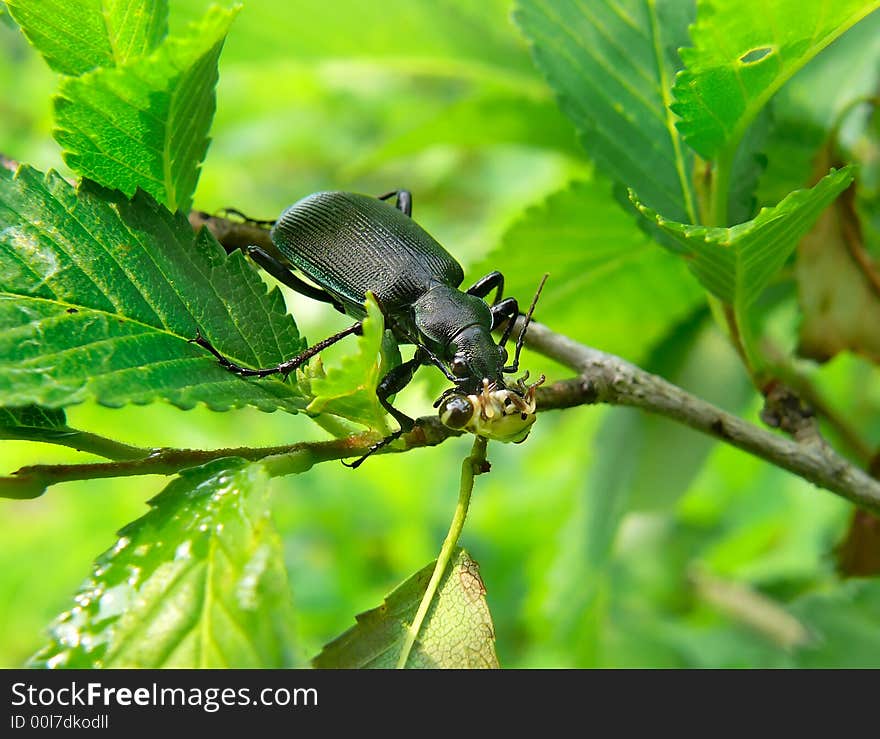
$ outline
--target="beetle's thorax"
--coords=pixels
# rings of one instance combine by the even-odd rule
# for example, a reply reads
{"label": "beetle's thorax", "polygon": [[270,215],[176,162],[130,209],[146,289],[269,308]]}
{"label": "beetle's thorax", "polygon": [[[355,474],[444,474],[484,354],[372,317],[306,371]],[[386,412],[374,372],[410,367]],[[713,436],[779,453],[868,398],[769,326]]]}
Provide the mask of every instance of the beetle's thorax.
{"label": "beetle's thorax", "polygon": [[462,292],[454,287],[440,283],[435,283],[413,302],[413,314],[416,327],[423,336],[438,347],[448,346],[460,332],[474,326],[484,327],[487,331],[491,325],[491,315],[485,303],[480,299]]}
{"label": "beetle's thorax", "polygon": [[476,388],[480,387],[483,379],[502,384],[503,358],[491,334],[492,314],[483,300],[445,284],[437,283],[416,300],[413,307],[415,325],[426,341],[445,360],[450,362],[457,353],[467,358],[468,374],[458,385]]}

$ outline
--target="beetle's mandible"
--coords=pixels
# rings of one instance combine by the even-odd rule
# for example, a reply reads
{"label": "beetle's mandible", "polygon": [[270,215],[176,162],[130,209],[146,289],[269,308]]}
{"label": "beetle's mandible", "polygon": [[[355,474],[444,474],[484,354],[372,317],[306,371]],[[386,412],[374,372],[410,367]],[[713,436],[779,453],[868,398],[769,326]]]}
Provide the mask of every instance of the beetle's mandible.
{"label": "beetle's mandible", "polygon": [[[535,417],[535,391],[538,384],[506,383],[503,375],[517,372],[526,330],[542,286],[542,280],[516,342],[514,360],[508,365],[507,343],[520,310],[516,298],[503,298],[504,279],[500,271],[491,272],[464,291],[459,289],[465,274],[456,260],[411,218],[412,197],[408,191],[402,190],[375,197],[345,192],[318,192],[290,206],[271,227],[270,237],[277,250],[289,263],[290,267],[257,246],[250,246],[247,253],[266,271],[297,292],[326,303],[357,319],[356,323],[274,367],[254,369],[236,365],[218,352],[208,340],[198,335],[193,341],[213,353],[223,367],[241,376],[254,377],[290,373],[320,351],[347,336],[360,333],[367,291],[375,295],[388,328],[400,344],[413,344],[417,348],[412,358],[389,371],[377,385],[378,400],[399,424],[400,429],[371,447],[368,453],[349,466],[356,467],[373,452],[412,430],[416,421],[392,406],[388,398],[405,388],[419,367],[433,363],[453,384],[435,403],[445,424],[491,438],[517,442],[524,440]],[[507,322],[497,343],[491,332]],[[494,289],[493,303],[484,302]],[[304,281],[292,269],[310,280]],[[395,197],[395,205],[385,202]]]}

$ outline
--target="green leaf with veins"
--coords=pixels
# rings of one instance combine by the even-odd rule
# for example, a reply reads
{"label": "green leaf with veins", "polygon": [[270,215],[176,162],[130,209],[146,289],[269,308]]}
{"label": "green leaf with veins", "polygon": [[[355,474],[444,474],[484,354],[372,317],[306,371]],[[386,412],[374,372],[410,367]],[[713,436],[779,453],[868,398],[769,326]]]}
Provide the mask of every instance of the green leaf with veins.
{"label": "green leaf with veins", "polygon": [[363,322],[363,333],[358,338],[357,352],[347,354],[338,366],[330,366],[326,371],[313,374],[309,380],[309,392],[313,397],[306,410],[311,414],[334,414],[387,434],[386,412],[379,402],[376,389],[379,382],[393,365],[399,364],[400,358],[396,343],[392,341],[387,349],[383,340],[385,335],[384,321],[380,308],[371,294],[365,303],[367,315]]}
{"label": "green leaf with veins", "polygon": [[8,428],[39,429],[47,430],[64,428],[67,424],[64,411],[60,409],[49,409],[34,405],[16,407],[0,407],[0,427]]}
{"label": "green leaf with veins", "polygon": [[616,182],[639,191],[650,206],[681,221],[697,222],[695,199],[690,182],[692,156],[682,145],[669,108],[673,75],[681,66],[676,49],[687,41],[686,26],[693,16],[693,3],[688,0],[591,0],[517,0],[514,19],[531,44],[535,61],[556,93],[561,107],[576,126],[583,146],[599,168]]}
{"label": "green leaf with veins", "polygon": [[796,72],[846,30],[880,6],[880,0],[779,0],[769,3],[764,0],[745,0],[734,3],[721,0],[699,0],[696,24],[691,27],[692,47],[680,50],[686,68],[676,78],[672,109],[682,119],[676,124],[685,141],[705,159],[730,158],[754,118],[778,89]]}
{"label": "green leaf with veins", "polygon": [[[486,590],[479,573],[479,567],[464,550],[459,548],[442,579],[406,665],[407,669],[422,668],[495,668],[499,667],[495,647],[495,633],[485,596]],[[434,569],[432,562],[395,589],[380,607],[358,615],[356,625],[327,645],[313,661],[315,668],[395,668],[408,625],[414,617]]]}
{"label": "green leaf with veins", "polygon": [[551,274],[535,311],[537,319],[576,339],[634,359],[644,354],[668,329],[704,302],[703,294],[681,262],[658,248],[612,197],[610,184],[599,179],[574,183],[524,212],[505,234],[499,246],[479,265],[470,270],[473,275],[485,274],[503,264],[506,295],[518,296],[521,309],[526,307],[542,272]]}
{"label": "green leaf with veins", "polygon": [[[848,31],[798,72],[774,97],[772,106],[774,122],[766,146],[768,169],[761,179],[759,196],[763,203],[776,203],[790,191],[810,182],[817,167],[817,154],[835,127],[841,125],[835,136],[834,144],[849,152],[859,161],[859,151],[865,151],[857,142],[866,122],[863,114],[868,105],[852,108],[855,101],[869,98],[880,83],[880,13],[874,13]],[[863,161],[859,177],[860,193],[863,188],[866,174]]]}
{"label": "green leaf with veins", "polygon": [[143,192],[131,199],[86,183],[77,190],[53,172],[45,175],[24,166],[16,174],[0,169],[0,405],[15,406],[32,403],[58,407],[93,399],[109,407],[164,399],[186,409],[201,401],[217,411],[247,405],[266,410],[284,409],[292,413],[305,406],[297,387],[273,378],[248,382],[221,369],[209,353],[189,342],[199,332],[233,360],[251,367],[271,366],[303,349],[303,343],[277,289],[267,295],[266,286],[239,251],[228,256],[207,231],[195,235],[183,214],[172,215]]}
{"label": "green leaf with veins", "polygon": [[0,407],[0,439],[18,440],[55,441],[65,439],[77,434],[77,431],[67,426],[65,412],[61,409],[50,409],[35,405],[14,407]]}
{"label": "green leaf with veins", "polygon": [[292,665],[291,602],[280,542],[272,526],[268,506],[269,479],[261,466],[229,458],[183,472],[150,502],[151,511],[122,530],[115,545],[96,560],[92,573],[75,596],[75,605],[56,620],[50,628],[50,642],[32,660],[32,666],[75,668],[112,667],[116,668],[203,667],[246,668],[285,667]]}
{"label": "green leaf with veins", "polygon": [[218,78],[217,63],[228,28],[237,11],[212,8],[200,24],[192,26],[186,36],[167,38],[152,55],[133,59],[120,67],[98,69],[78,77],[63,79],[55,105],[56,123],[55,138],[62,147],[65,162],[79,174],[130,195],[140,186],[173,211],[189,209],[203,159],[209,144],[208,133],[215,109],[215,86]]}
{"label": "green leaf with veins", "polygon": [[685,225],[668,220],[642,204],[632,190],[629,197],[643,214],[673,240],[671,248],[685,258],[689,267],[704,287],[721,300],[739,310],[746,309],[776,275],[800,240],[811,228],[822,212],[852,181],[851,167],[830,172],[812,188],[793,192],[773,208],[765,208],[751,221],[728,228]]}
{"label": "green leaf with veins", "polygon": [[[59,445],[111,459],[139,459],[147,456],[151,450],[122,443],[68,426],[64,410],[47,408],[36,405],[0,408],[0,439],[33,441]],[[14,498],[33,497],[45,490],[44,484],[14,476],[0,478],[0,495]]]}
{"label": "green leaf with veins", "polygon": [[49,66],[58,73],[69,75],[79,75],[98,67],[118,66],[154,50],[167,34],[168,5],[166,0],[55,0],[7,0],[10,13],[31,43],[44,57]]}

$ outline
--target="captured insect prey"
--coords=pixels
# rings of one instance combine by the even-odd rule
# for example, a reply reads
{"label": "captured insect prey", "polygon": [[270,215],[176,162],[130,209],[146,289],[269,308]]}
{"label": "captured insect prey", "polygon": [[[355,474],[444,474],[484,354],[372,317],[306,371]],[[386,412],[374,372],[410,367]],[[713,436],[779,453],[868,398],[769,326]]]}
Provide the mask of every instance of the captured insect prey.
{"label": "captured insect prey", "polygon": [[[542,279],[517,336],[511,363],[506,349],[521,311],[515,297],[503,298],[504,276],[495,270],[462,292],[459,288],[465,276],[460,265],[447,251],[411,218],[412,200],[409,191],[399,189],[376,198],[348,192],[320,192],[308,196],[288,208],[270,228],[271,241],[290,266],[255,245],[248,248],[248,254],[259,266],[288,287],[310,298],[327,303],[358,321],[285,362],[269,368],[246,368],[231,362],[200,335],[192,340],[214,354],[223,368],[247,378],[289,373],[326,348],[349,335],[361,333],[366,295],[372,292],[383,314],[386,328],[398,343],[416,346],[413,357],[390,370],[379,382],[376,391],[380,404],[398,423],[400,429],[373,445],[364,456],[348,466],[357,467],[370,455],[414,428],[416,421],[391,405],[389,398],[407,386],[420,366],[435,365],[453,385],[436,402],[443,424],[488,438],[513,442],[524,441],[535,419],[535,394],[544,377],[529,385],[524,377],[508,384],[504,376],[518,372],[521,352],[531,317],[547,276]],[[491,332],[501,330],[497,343]],[[492,303],[485,300],[494,290]],[[395,205],[384,202],[395,197]]]}
{"label": "captured insect prey", "polygon": [[545,381],[543,375],[534,384],[526,385],[525,380],[529,378],[527,374],[518,380],[515,388],[494,389],[488,380],[484,379],[482,390],[476,394],[464,395],[454,390],[446,393],[434,404],[439,410],[440,420],[450,428],[466,430],[479,436],[506,442],[520,443],[525,440],[536,418],[535,390]]}

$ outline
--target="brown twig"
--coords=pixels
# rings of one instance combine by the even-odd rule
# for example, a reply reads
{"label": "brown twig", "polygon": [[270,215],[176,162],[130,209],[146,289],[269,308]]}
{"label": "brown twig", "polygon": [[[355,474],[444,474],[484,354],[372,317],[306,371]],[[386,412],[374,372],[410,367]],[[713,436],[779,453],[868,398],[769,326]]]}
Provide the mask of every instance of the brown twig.
{"label": "brown twig", "polygon": [[[538,411],[544,411],[600,403],[636,407],[674,420],[746,451],[872,511],[880,511],[880,483],[836,453],[817,435],[809,434],[797,442],[747,422],[620,358],[582,345],[533,321],[527,342],[530,347],[578,372],[579,376],[538,389]],[[36,466],[23,468],[11,477],[0,480],[7,497],[31,497],[41,494],[47,485],[63,481],[101,477],[148,474],[168,474],[218,458],[232,456],[264,461],[273,476],[301,472],[320,462],[363,455],[375,440],[374,435],[362,435],[333,441],[302,443],[279,447],[208,450],[163,450],[139,460],[79,465]],[[413,431],[402,437],[402,444],[381,451],[394,453],[438,444],[459,433],[443,427],[436,417],[424,417]]]}
{"label": "brown twig", "polygon": [[765,430],[728,413],[670,383],[615,356],[582,345],[533,322],[527,345],[579,372],[585,395],[590,401],[637,407],[666,417],[717,438],[798,475],[818,486],[831,491],[869,510],[880,511],[880,483],[831,449],[817,432],[802,436],[802,440],[792,440]]}

